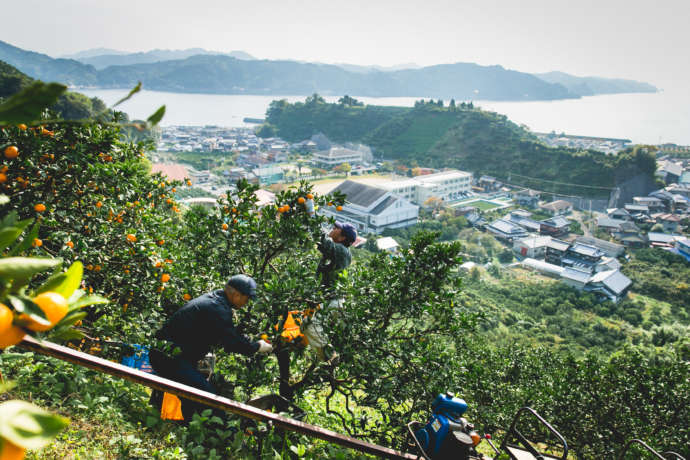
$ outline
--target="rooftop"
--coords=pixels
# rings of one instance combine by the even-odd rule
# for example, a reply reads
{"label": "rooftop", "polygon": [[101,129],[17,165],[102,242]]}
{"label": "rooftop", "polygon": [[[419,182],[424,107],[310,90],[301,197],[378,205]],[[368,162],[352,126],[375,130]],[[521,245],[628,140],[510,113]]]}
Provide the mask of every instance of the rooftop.
{"label": "rooftop", "polygon": [[590,278],[590,283],[600,283],[617,295],[621,294],[622,292],[632,284],[631,280],[618,270],[610,270],[597,273]]}
{"label": "rooftop", "polygon": [[563,200],[557,200],[552,202],[541,205],[540,208],[555,211],[559,211],[567,209],[572,207],[572,204],[570,202]]}
{"label": "rooftop", "polygon": [[346,180],[333,190],[344,194],[349,203],[366,208],[370,207],[370,206],[389,192],[387,190],[356,182],[350,180]]}

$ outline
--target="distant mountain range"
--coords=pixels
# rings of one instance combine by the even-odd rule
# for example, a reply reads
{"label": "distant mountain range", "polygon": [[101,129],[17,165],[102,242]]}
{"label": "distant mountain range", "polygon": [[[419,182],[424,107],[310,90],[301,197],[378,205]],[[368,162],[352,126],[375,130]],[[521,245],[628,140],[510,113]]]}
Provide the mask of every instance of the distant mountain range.
{"label": "distant mountain range", "polygon": [[419,97],[465,100],[499,100],[516,101],[576,98],[587,95],[627,92],[653,92],[657,89],[647,83],[590,77],[583,78],[557,72],[535,76],[531,74],[505,69],[500,66],[482,66],[471,63],[447,64],[414,68],[414,64],[406,65],[404,69],[369,66],[336,65],[287,61],[258,60],[240,50],[222,54],[197,48],[185,50],[155,50],[143,53],[118,54],[116,50],[89,50],[75,54],[79,59],[54,59],[44,54],[23,50],[0,40],[0,59],[14,66],[31,77],[47,81],[57,81],[78,87],[131,88],[140,80],[148,90],[195,93],[286,95],[307,95],[315,92],[324,95],[335,95]]}
{"label": "distant mountain range", "polygon": [[180,60],[193,56],[200,55],[217,55],[228,56],[243,60],[252,60],[256,58],[243,51],[232,51],[228,53],[211,51],[200,48],[191,48],[183,50],[165,50],[157,49],[146,52],[128,53],[114,50],[102,49],[104,52],[96,54],[97,49],[78,53],[71,58],[85,64],[94,66],[98,71],[114,65],[120,66],[161,62],[161,61]]}

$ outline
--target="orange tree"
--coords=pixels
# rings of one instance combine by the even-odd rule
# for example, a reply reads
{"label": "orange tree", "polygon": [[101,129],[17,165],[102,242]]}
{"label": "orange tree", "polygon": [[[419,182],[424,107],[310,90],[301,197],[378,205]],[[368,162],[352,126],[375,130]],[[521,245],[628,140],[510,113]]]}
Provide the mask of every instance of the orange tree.
{"label": "orange tree", "polygon": [[85,266],[84,286],[91,289],[95,286],[113,300],[112,304],[91,309],[85,321],[92,332],[99,336],[117,335],[143,341],[161,319],[156,313],[161,291],[165,284],[160,280],[173,257],[168,242],[174,239],[181,221],[178,206],[174,199],[174,184],[150,175],[150,167],[143,155],[145,144],[122,143],[119,139],[119,126],[95,123],[41,125],[31,128],[12,126],[0,129],[0,145],[12,146],[19,153],[11,158],[3,157],[1,166],[5,179],[0,187],[11,199],[11,207],[22,217],[36,217],[41,223],[38,237],[42,244],[34,249],[35,253],[59,256],[67,260],[82,260]]}
{"label": "orange tree", "polygon": [[[340,363],[335,367],[322,364],[298,342],[284,340],[279,333],[289,311],[303,311],[324,303],[324,294],[315,270],[320,256],[314,245],[327,219],[307,212],[304,198],[312,194],[311,185],[304,183],[277,194],[274,204],[259,209],[254,193],[257,187],[240,181],[236,191],[219,199],[217,208],[211,211],[195,208],[186,213],[180,241],[189,252],[179,254],[172,271],[174,289],[164,290],[163,305],[171,311],[179,306],[180,291],[195,296],[203,292],[193,290],[224,282],[232,273],[247,273],[259,283],[259,298],[244,311],[241,323],[250,334],[267,333],[276,347],[277,360],[236,356],[223,357],[219,369],[234,382],[224,388],[224,393],[240,398],[249,396],[260,386],[274,387],[285,398],[298,400],[309,391],[327,391],[324,411],[349,433],[388,443],[401,439],[402,429],[413,415],[426,411],[434,395],[445,390],[459,368],[454,355],[451,337],[472,328],[474,316],[453,300],[459,288],[458,279],[452,275],[459,262],[460,243],[435,243],[436,234],[422,234],[412,240],[411,247],[396,258],[383,254],[358,260],[340,277],[335,289],[345,300],[342,308],[320,312],[332,344],[340,355]],[[314,196],[315,206],[340,206],[345,196]]]}

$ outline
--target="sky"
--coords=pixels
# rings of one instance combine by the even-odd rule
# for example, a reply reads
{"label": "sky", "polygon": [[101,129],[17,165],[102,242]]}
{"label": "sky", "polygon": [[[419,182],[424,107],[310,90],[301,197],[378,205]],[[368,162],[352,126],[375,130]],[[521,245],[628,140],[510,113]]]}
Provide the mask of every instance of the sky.
{"label": "sky", "polygon": [[388,66],[406,63],[425,65],[459,62],[471,62],[533,73],[557,70],[580,76],[626,78],[648,82],[663,89],[684,86],[690,72],[690,37],[687,33],[687,23],[690,12],[690,0],[660,0],[653,2],[638,0],[349,0],[203,0],[199,1],[179,0],[22,0],[3,4],[3,16],[16,19],[3,22],[0,39],[18,47],[47,54],[55,57],[88,49],[102,47],[134,52],[156,49],[182,49],[196,47],[217,51],[242,50],[260,59],[289,59],[317,62]]}

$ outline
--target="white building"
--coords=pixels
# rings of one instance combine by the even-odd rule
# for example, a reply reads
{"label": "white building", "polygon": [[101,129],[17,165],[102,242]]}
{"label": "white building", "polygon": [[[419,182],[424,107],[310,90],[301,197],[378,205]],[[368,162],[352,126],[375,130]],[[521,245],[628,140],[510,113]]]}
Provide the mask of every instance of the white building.
{"label": "white building", "polygon": [[383,237],[375,241],[378,251],[385,251],[394,254],[398,253],[399,245],[395,239],[391,237]]}
{"label": "white building", "polygon": [[414,203],[421,205],[431,197],[436,197],[446,201],[453,201],[463,197],[463,194],[471,191],[472,173],[456,170],[452,170],[433,174],[419,176],[412,178],[387,182],[379,185],[383,188]]}
{"label": "white building", "polygon": [[329,217],[334,217],[340,221],[352,223],[360,233],[371,233],[380,234],[385,228],[400,228],[416,224],[418,219],[419,207],[400,197],[394,195],[387,190],[348,180],[341,183],[334,191],[346,194],[346,202],[341,211],[336,211],[335,207],[323,207],[318,211]]}
{"label": "white building", "polygon": [[364,162],[364,152],[340,147],[332,147],[329,149],[313,153],[313,160],[315,164],[329,168],[345,163],[349,163],[351,165],[356,165]]}
{"label": "white building", "polygon": [[520,255],[520,256],[535,259],[543,259],[545,256],[546,248],[551,241],[552,240],[550,236],[529,236],[513,242],[513,251]]}

